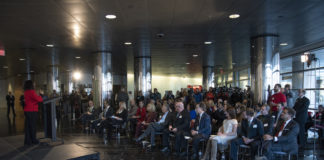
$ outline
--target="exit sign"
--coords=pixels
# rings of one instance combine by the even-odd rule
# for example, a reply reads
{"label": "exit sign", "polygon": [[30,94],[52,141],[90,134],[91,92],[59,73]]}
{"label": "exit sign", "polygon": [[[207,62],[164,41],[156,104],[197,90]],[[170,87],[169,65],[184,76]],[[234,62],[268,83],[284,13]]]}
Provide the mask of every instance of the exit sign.
{"label": "exit sign", "polygon": [[0,49],[0,56],[5,56],[5,50],[4,49]]}

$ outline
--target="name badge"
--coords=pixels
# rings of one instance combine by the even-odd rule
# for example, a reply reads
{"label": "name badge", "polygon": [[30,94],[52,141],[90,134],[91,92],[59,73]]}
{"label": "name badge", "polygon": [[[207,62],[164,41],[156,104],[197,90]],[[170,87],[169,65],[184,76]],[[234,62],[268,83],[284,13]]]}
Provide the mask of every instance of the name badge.
{"label": "name badge", "polygon": [[179,118],[182,118],[182,115],[180,115]]}
{"label": "name badge", "polygon": [[272,117],[273,118],[275,118],[274,114]]}
{"label": "name badge", "polygon": [[196,128],[197,132],[199,130],[199,126],[197,126]]}
{"label": "name badge", "polygon": [[268,126],[267,122],[265,125],[264,123],[264,127],[267,127]]}
{"label": "name badge", "polygon": [[253,128],[257,128],[257,127],[256,123],[254,126],[253,124]]}

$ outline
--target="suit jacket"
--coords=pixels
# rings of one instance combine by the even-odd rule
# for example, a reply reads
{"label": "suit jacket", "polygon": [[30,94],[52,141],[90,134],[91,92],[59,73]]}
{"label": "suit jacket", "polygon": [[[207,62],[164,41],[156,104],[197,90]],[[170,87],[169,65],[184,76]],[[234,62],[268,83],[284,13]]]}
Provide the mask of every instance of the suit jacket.
{"label": "suit jacket", "polygon": [[[299,126],[297,122],[293,120],[291,120],[285,127],[282,132],[282,135],[278,137],[278,141],[274,143],[277,143],[281,145],[283,145],[283,151],[285,151],[291,153],[297,153],[298,149],[297,138],[299,131]],[[273,132],[273,136],[278,132],[279,132],[281,127],[284,122],[283,120],[280,120],[276,126]]]}
{"label": "suit jacket", "polygon": [[261,115],[256,118],[259,119],[263,124],[264,134],[269,134],[270,136],[273,132],[274,119],[271,115],[267,114],[269,115]]}
{"label": "suit jacket", "polygon": [[163,123],[160,124],[162,125],[164,129],[167,129],[170,124],[172,124],[173,121],[175,117],[173,113],[174,112],[168,112],[168,113]]}
{"label": "suit jacket", "polygon": [[308,110],[310,103],[309,99],[304,96],[303,98],[297,98],[297,99],[293,108],[295,109],[296,113],[296,121],[298,122],[302,122],[306,123],[307,118],[308,114]]}
{"label": "suit jacket", "polygon": [[110,106],[108,110],[104,113],[104,117],[107,118],[111,118],[109,117],[113,116],[114,112],[115,113],[113,108]]}
{"label": "suit jacket", "polygon": [[11,96],[9,95],[6,96],[7,104],[8,105],[13,105],[15,100],[15,98],[12,94]]}
{"label": "suit jacket", "polygon": [[216,121],[217,119],[216,126],[217,127],[218,127],[222,126],[223,122],[226,118],[225,111],[223,110],[218,109],[213,113],[213,117]]}
{"label": "suit jacket", "polygon": [[250,139],[258,140],[262,140],[261,139],[264,133],[263,130],[263,125],[261,121],[254,117],[251,124],[250,127],[247,119],[242,120],[241,124],[241,128],[240,137],[244,136]]}
{"label": "suit jacket", "polygon": [[[204,112],[202,115],[201,119],[200,116],[197,116],[195,121],[193,130],[198,131],[198,135],[199,134],[202,134],[205,138],[209,137],[211,133],[211,123],[210,116],[206,113]],[[200,123],[199,121],[200,118]],[[198,127],[198,130],[197,129]]]}
{"label": "suit jacket", "polygon": [[177,128],[178,132],[179,131],[189,132],[190,128],[190,115],[189,113],[185,108],[182,112],[178,113],[177,112],[175,113],[176,115],[172,124],[173,124],[172,126],[173,128]]}

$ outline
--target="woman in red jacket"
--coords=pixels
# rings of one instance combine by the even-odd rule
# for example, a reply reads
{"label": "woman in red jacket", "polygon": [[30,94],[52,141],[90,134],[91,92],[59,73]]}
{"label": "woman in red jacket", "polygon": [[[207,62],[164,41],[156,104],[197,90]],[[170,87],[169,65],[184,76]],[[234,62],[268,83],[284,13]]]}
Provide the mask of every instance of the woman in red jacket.
{"label": "woman in red jacket", "polygon": [[[38,103],[43,101],[42,97],[36,94],[35,90],[34,89],[34,85],[32,81],[30,80],[26,80],[24,86],[24,91],[25,105],[24,109],[25,117],[25,139],[24,144],[27,145],[38,144],[39,142],[36,138],[36,124],[38,108]],[[40,90],[40,94],[43,94],[42,90],[41,92]]]}

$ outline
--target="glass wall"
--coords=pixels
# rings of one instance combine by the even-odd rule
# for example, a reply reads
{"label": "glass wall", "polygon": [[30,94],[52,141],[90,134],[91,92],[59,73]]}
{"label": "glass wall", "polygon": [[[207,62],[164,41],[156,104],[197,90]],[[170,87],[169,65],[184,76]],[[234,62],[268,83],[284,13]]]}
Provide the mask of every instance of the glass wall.
{"label": "glass wall", "polygon": [[287,84],[290,84],[294,91],[296,98],[298,95],[298,89],[303,88],[306,90],[306,97],[310,99],[310,108],[317,108],[319,105],[324,103],[324,64],[320,62],[324,60],[324,48],[313,50],[309,51],[310,54],[314,54],[317,61],[313,61],[311,64],[303,63],[301,61],[301,55],[305,54],[302,53],[287,57],[280,59],[280,75],[281,85],[283,86]]}

